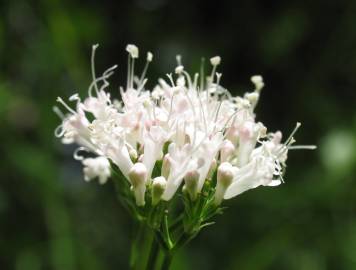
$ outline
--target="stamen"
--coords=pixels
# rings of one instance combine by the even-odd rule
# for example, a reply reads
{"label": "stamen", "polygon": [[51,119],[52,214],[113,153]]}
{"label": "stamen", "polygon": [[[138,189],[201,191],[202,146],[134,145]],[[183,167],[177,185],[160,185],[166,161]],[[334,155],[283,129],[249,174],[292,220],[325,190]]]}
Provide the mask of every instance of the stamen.
{"label": "stamen", "polygon": [[[215,116],[214,120],[215,124],[216,124],[218,117],[220,109],[222,104],[222,100],[220,100],[220,103],[219,101]],[[215,128],[214,129],[215,131]]]}
{"label": "stamen", "polygon": [[92,79],[94,83],[95,82],[94,86],[97,93],[98,93],[98,88],[96,82],[95,65],[95,52],[99,45],[97,44],[96,44],[92,46],[91,64]]}
{"label": "stamen", "polygon": [[131,75],[130,77],[131,67],[131,58],[130,54],[128,54],[128,58],[127,71],[127,80],[126,89],[128,89],[130,85],[130,79]]}
{"label": "stamen", "polygon": [[259,93],[264,86],[264,84],[262,76],[258,75],[255,75],[251,77],[251,81],[255,86],[255,91]]}
{"label": "stamen", "polygon": [[69,97],[69,101],[74,101],[79,100],[80,102],[80,98],[78,94],[78,93],[74,94],[73,95]]}
{"label": "stamen", "polygon": [[[110,83],[105,79],[107,79],[113,75],[114,73],[114,71],[112,71],[118,67],[118,65],[115,65],[111,67],[104,72],[101,78],[102,78],[103,82],[104,82],[100,89],[100,92],[110,85]],[[112,101],[108,100],[109,103],[112,103],[110,102]]]}
{"label": "stamen", "polygon": [[75,111],[66,104],[61,97],[57,97],[57,102],[61,103],[68,111],[74,114],[76,114],[76,111]]}
{"label": "stamen", "polygon": [[301,123],[299,122],[297,122],[295,127],[289,136],[287,140],[286,140],[284,144],[285,146],[288,145],[290,140],[292,140],[294,135],[297,131],[301,125]]}
{"label": "stamen", "polygon": [[133,89],[134,72],[134,70],[135,58],[132,58],[131,67],[131,73],[130,84],[130,88]]}
{"label": "stamen", "polygon": [[211,73],[210,78],[209,82],[210,81],[209,85],[213,83],[214,79],[214,75],[216,70],[216,67],[220,64],[221,60],[222,59],[218,56],[211,58],[210,61],[213,67]]}
{"label": "stamen", "polygon": [[291,150],[297,150],[302,149],[309,150],[313,150],[317,149],[317,146],[315,145],[297,145],[295,146],[289,146],[288,149]]}
{"label": "stamen", "polygon": [[[91,83],[88,89],[89,96],[92,97],[91,93],[92,89],[96,84],[96,83],[100,81],[104,81],[104,86],[103,86],[99,89],[102,90],[110,84],[105,80],[108,78],[115,72],[111,71],[118,67],[115,65],[105,71],[101,77],[97,78],[96,79],[96,80]],[[97,91],[97,95],[99,95],[99,92],[101,91]]]}
{"label": "stamen", "polygon": [[57,138],[59,138],[63,136],[65,132],[63,128],[63,124],[60,125],[55,129],[54,134]]}
{"label": "stamen", "polygon": [[196,72],[194,76],[193,87],[195,89],[197,89],[197,85],[199,74],[197,73]]}
{"label": "stamen", "polygon": [[84,156],[80,156],[79,153],[81,151],[89,152],[90,151],[86,148],[84,147],[80,147],[76,149],[73,154],[74,159],[80,161],[84,159]]}
{"label": "stamen", "polygon": [[204,88],[204,81],[205,77],[204,76],[204,72],[205,58],[201,58],[200,74],[200,88],[202,92]]}
{"label": "stamen", "polygon": [[62,112],[57,106],[53,106],[53,108],[52,108],[55,114],[56,113],[59,117],[60,118],[63,120],[65,119],[65,116]]}
{"label": "stamen", "polygon": [[129,44],[126,46],[126,50],[130,55],[133,59],[136,58],[140,57],[139,56],[139,51],[138,47],[132,44]]}
{"label": "stamen", "polygon": [[291,145],[297,141],[292,137],[291,137],[288,142],[286,141],[277,152],[276,154],[278,159],[280,157],[285,153],[286,153]]}
{"label": "stamen", "polygon": [[216,81],[217,89],[218,89],[222,75],[222,73],[220,73],[216,72],[217,82]]}
{"label": "stamen", "polygon": [[169,78],[169,79],[171,83],[171,86],[174,87],[175,87],[175,85],[174,81],[172,77],[172,74],[170,73],[165,75]]}
{"label": "stamen", "polygon": [[181,74],[183,72],[184,68],[184,66],[180,65],[175,68],[175,73],[177,74]]}
{"label": "stamen", "polygon": [[181,55],[176,55],[176,57],[177,65],[180,66],[182,65],[181,59],[182,59]]}
{"label": "stamen", "polygon": [[282,183],[285,183],[284,179],[282,175],[283,174],[279,174],[279,177]]}
{"label": "stamen", "polygon": [[149,79],[144,79],[140,84],[137,90],[139,93],[140,93],[142,89],[143,89],[145,85],[148,80]]}
{"label": "stamen", "polygon": [[182,71],[185,76],[187,78],[188,84],[188,86],[191,90],[193,87],[193,86],[190,75],[184,70]]}
{"label": "stamen", "polygon": [[146,63],[142,73],[139,81],[139,85],[141,85],[146,75],[146,73],[148,69],[149,64],[152,60],[153,58],[153,54],[150,52],[147,53]]}

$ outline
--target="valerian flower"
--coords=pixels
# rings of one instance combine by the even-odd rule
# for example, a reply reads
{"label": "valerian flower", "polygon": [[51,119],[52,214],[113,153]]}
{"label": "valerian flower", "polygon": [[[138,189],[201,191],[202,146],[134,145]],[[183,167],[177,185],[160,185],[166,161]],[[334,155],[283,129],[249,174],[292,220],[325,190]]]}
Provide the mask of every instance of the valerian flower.
{"label": "valerian flower", "polygon": [[[259,75],[250,77],[255,89],[239,97],[235,97],[226,89],[220,85],[222,74],[215,71],[221,63],[221,58],[217,56],[210,58],[211,72],[205,77],[203,65],[200,73],[190,76],[183,66],[181,55],[176,56],[177,66],[173,73],[167,74],[165,79],[161,78],[151,92],[146,85],[146,74],[153,57],[151,52],[146,53],[146,63],[140,76],[135,76],[135,62],[139,57],[139,49],[131,44],[126,47],[128,54],[128,68],[126,86],[119,89],[120,99],[112,99],[107,89],[109,85],[108,79],[114,72],[116,65],[108,69],[100,76],[96,75],[94,61],[97,45],[93,46],[91,62],[93,80],[88,89],[88,96],[82,99],[76,94],[72,95],[67,103],[60,97],[56,100],[69,112],[65,114],[57,107],[53,108],[63,121],[54,133],[66,144],[76,143],[78,147],[73,156],[83,164],[84,179],[88,181],[97,178],[100,184],[106,183],[108,179],[112,179],[119,199],[140,227],[132,249],[131,268],[136,270],[135,265],[140,269],[145,264],[148,270],[161,263],[161,269],[168,269],[172,257],[176,250],[194,238],[202,228],[212,224],[211,219],[217,214],[223,213],[221,205],[223,201],[237,196],[246,191],[261,186],[275,187],[284,182],[283,178],[289,149],[314,149],[315,146],[294,146],[294,134],[300,126],[299,122],[288,138],[284,142],[280,131],[270,132],[263,123],[257,121],[254,110],[260,100],[260,93],[264,86],[263,78]],[[140,239],[152,239],[151,253],[144,255],[147,244],[137,244]],[[156,236],[146,237],[140,234],[153,234]],[[157,246],[163,251],[157,252]],[[142,262],[145,257],[148,261]],[[176,203],[179,199],[181,204]]]}
{"label": "valerian flower", "polygon": [[[151,52],[147,52],[145,68],[140,76],[135,76],[135,62],[139,56],[139,49],[134,45],[128,45],[126,49],[128,53],[128,69],[126,87],[120,88],[121,100],[112,100],[106,89],[109,85],[108,80],[117,66],[111,67],[97,78],[93,59],[98,45],[94,45],[92,55],[92,71],[93,81],[88,88],[88,96],[82,100],[77,93],[68,99],[75,104],[72,106],[58,97],[58,102],[62,104],[69,114],[62,114],[58,108],[54,108],[63,121],[56,131],[56,135],[62,138],[62,143],[74,143],[79,145],[79,150],[93,153],[97,158],[84,158],[76,152],[76,158],[81,159],[84,166],[85,181],[98,178],[100,183],[105,183],[110,175],[110,166],[116,165],[130,186],[137,205],[144,206],[148,197],[144,194],[150,193],[152,204],[156,205],[160,200],[170,201],[177,192],[187,193],[192,201],[196,200],[208,180],[212,183],[211,188],[214,192],[214,204],[218,205],[225,199],[230,199],[248,190],[261,186],[277,186],[282,183],[285,170],[288,151],[295,148],[315,149],[315,146],[293,146],[294,140],[293,135],[300,125],[299,122],[290,137],[282,143],[282,132],[269,132],[261,122],[256,121],[254,110],[259,100],[264,83],[262,77],[258,75],[250,77],[255,89],[241,97],[235,97],[226,89],[220,85],[221,74],[215,71],[221,60],[218,55],[210,59],[212,67],[211,73],[205,78],[202,74],[196,74],[192,77],[187,73],[181,62],[181,57],[177,56],[177,66],[173,75],[168,73],[166,79],[161,78],[151,92],[146,87],[146,71],[154,56]],[[215,174],[215,182],[211,181]]]}

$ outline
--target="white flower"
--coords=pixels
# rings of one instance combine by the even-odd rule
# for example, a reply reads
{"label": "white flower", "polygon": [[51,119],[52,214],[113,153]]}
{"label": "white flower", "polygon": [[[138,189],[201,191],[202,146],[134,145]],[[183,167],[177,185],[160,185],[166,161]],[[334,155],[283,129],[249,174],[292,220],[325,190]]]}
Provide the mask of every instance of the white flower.
{"label": "white flower", "polygon": [[[100,183],[105,183],[110,174],[110,165],[108,159],[116,165],[131,185],[136,204],[140,206],[145,205],[146,192],[152,192],[152,203],[156,204],[161,200],[170,201],[176,193],[180,192],[184,181],[184,189],[193,202],[202,191],[207,179],[212,179],[217,169],[217,184],[215,188],[215,205],[220,204],[223,199],[228,199],[238,195],[247,190],[260,186],[275,186],[281,184],[288,150],[304,148],[312,150],[313,146],[291,146],[295,141],[293,136],[300,123],[285,142],[281,142],[282,136],[281,132],[267,133],[267,128],[261,123],[256,121],[254,110],[260,98],[260,92],[264,85],[262,77],[258,75],[250,77],[255,89],[241,97],[232,97],[230,93],[220,85],[221,73],[215,72],[221,61],[219,55],[210,59],[211,73],[205,78],[198,74],[191,77],[183,67],[181,56],[177,55],[177,66],[172,74],[168,74],[166,79],[159,79],[152,92],[146,89],[146,71],[154,55],[148,51],[146,58],[146,64],[140,76],[135,76],[134,64],[139,55],[139,49],[131,44],[125,48],[129,54],[126,86],[120,88],[122,102],[111,101],[110,95],[106,90],[109,84],[108,79],[113,73],[116,65],[108,69],[97,78],[94,65],[94,57],[97,46],[93,46],[92,63],[92,71],[93,81],[88,88],[88,97],[83,100],[76,94],[68,100],[75,103],[74,109],[58,97],[58,101],[68,110],[69,114],[65,115],[56,107],[55,111],[62,119],[62,124],[57,128],[55,133],[65,143],[75,143],[79,145],[79,150],[85,150],[101,156],[95,159],[79,157],[76,153],[77,158],[83,160],[85,179],[99,178]],[[157,171],[162,173],[157,176]]]}
{"label": "white flower", "polygon": [[100,184],[105,184],[110,176],[111,174],[109,161],[104,157],[99,157],[95,158],[87,158],[82,161],[82,162],[84,166],[83,170],[84,174],[84,178],[87,182],[95,178],[98,178]]}

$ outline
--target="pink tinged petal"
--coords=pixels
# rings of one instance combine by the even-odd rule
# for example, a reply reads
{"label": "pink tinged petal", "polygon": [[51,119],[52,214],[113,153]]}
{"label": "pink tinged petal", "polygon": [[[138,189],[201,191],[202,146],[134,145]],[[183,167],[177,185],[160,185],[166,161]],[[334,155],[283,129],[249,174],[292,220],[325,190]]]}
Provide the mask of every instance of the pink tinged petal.
{"label": "pink tinged petal", "polygon": [[167,181],[167,185],[165,190],[162,196],[162,199],[166,201],[169,201],[174,195],[181,184],[183,180],[183,175],[180,177],[175,179],[171,178],[170,177]]}
{"label": "pink tinged petal", "polygon": [[121,146],[116,148],[112,147],[108,148],[106,153],[110,159],[112,159],[114,163],[118,166],[120,170],[124,175],[127,179],[130,169],[132,168],[133,164],[129,155],[129,153],[126,146],[122,144]]}
{"label": "pink tinged petal", "polygon": [[161,158],[162,149],[164,144],[166,140],[167,135],[166,133],[161,127],[157,126],[152,126],[147,134],[145,134],[144,143],[144,150],[143,163],[145,164],[148,171],[148,176],[150,179],[152,172],[152,171],[157,160]]}
{"label": "pink tinged petal", "polygon": [[210,169],[214,159],[218,152],[223,141],[223,134],[219,131],[213,138],[204,145],[202,145],[206,147],[205,151],[203,151],[204,155],[202,156],[203,162],[204,160],[203,164],[198,171],[200,175],[199,179],[198,188],[198,192],[200,192],[208,175]]}
{"label": "pink tinged petal", "polygon": [[144,148],[143,161],[142,159],[143,165],[144,163],[146,167],[148,172],[148,178],[150,178],[152,173],[153,168],[157,159],[158,159],[158,153],[156,153],[162,150],[158,149],[157,150],[157,145],[150,139],[148,138],[144,140]]}
{"label": "pink tinged petal", "polygon": [[261,179],[257,177],[253,174],[251,175],[246,175],[235,181],[228,187],[224,196],[224,199],[229,199],[238,195],[250,189],[256,188],[257,187],[261,185],[260,180]]}

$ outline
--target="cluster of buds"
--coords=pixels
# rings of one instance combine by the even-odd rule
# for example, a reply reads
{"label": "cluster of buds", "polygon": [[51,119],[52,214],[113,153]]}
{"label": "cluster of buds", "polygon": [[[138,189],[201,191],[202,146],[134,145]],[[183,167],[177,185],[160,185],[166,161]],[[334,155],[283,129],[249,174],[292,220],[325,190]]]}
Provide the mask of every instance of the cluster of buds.
{"label": "cluster of buds", "polygon": [[[139,49],[134,45],[128,45],[126,49],[128,53],[128,69],[126,87],[120,87],[121,100],[112,100],[106,89],[109,85],[108,80],[117,66],[110,67],[99,77],[95,73],[94,59],[97,46],[93,46],[92,57],[92,71],[93,81],[88,88],[88,96],[82,100],[77,93],[68,99],[76,104],[71,106],[61,98],[57,99],[69,113],[64,115],[56,106],[55,111],[63,120],[55,133],[65,143],[75,143],[79,145],[74,157],[83,162],[85,179],[89,180],[97,177],[101,183],[105,183],[113,171],[117,172],[125,183],[121,187],[128,186],[129,190],[123,195],[131,198],[137,208],[147,205],[153,206],[172,200],[178,192],[193,203],[205,194],[209,205],[217,207],[225,200],[232,198],[248,190],[261,186],[277,186],[282,183],[288,151],[292,149],[314,149],[314,146],[294,146],[294,134],[300,125],[299,122],[290,136],[282,142],[282,132],[268,132],[266,127],[260,122],[256,121],[254,110],[259,100],[264,83],[262,77],[258,75],[250,77],[255,88],[241,97],[233,97],[230,92],[220,85],[221,73],[215,72],[222,59],[218,56],[210,58],[211,72],[208,76],[204,76],[204,72],[189,75],[182,64],[181,57],[177,55],[177,65],[174,74],[167,74],[167,79],[160,79],[151,92],[146,87],[146,71],[153,58],[152,53],[148,52],[146,58],[146,64],[140,76],[135,76],[135,62],[139,57]],[[90,152],[97,157],[86,157],[80,155],[81,151]]]}

